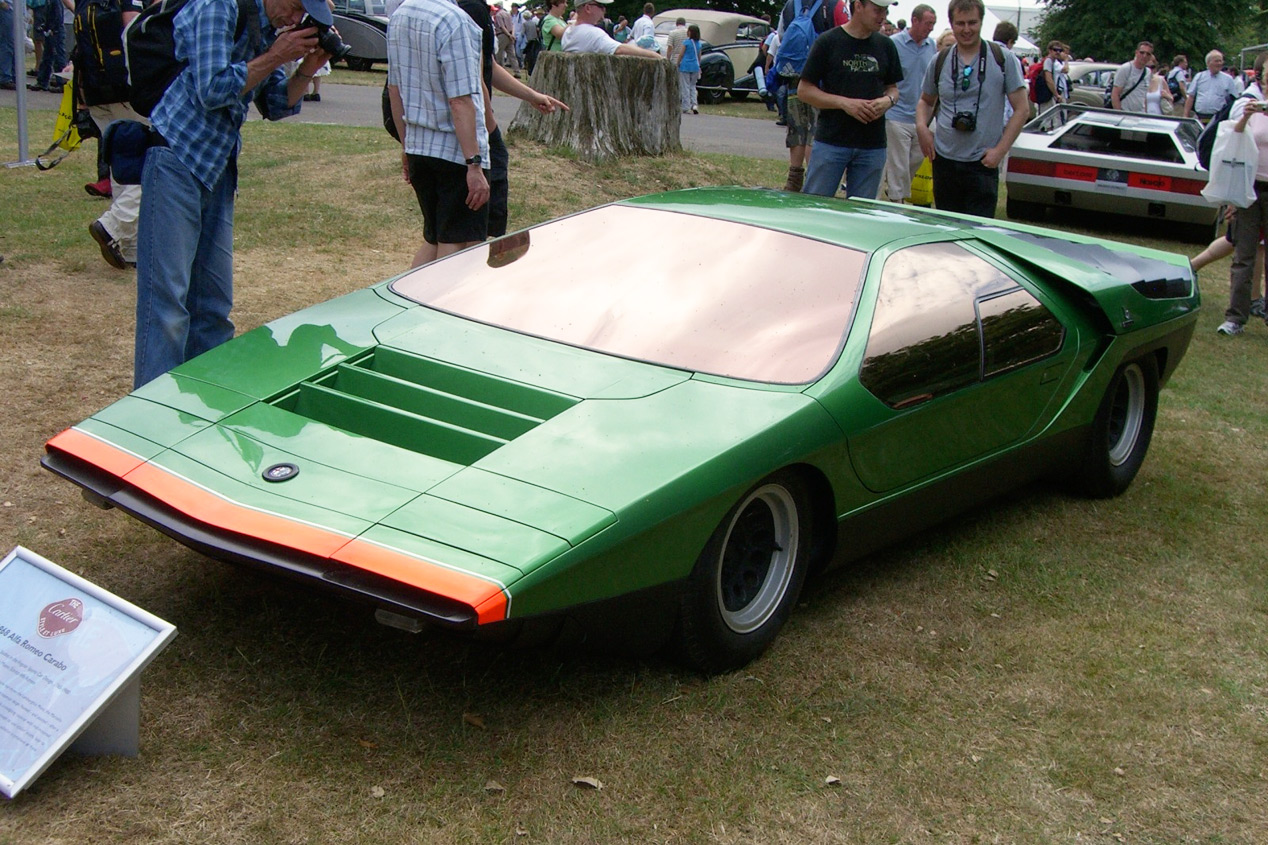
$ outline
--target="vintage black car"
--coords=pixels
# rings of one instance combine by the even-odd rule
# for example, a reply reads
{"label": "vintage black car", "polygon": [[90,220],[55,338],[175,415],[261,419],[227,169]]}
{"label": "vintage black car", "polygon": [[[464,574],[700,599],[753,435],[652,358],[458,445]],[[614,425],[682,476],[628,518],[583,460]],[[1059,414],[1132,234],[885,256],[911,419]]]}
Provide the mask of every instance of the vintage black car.
{"label": "vintage black car", "polygon": [[377,63],[385,63],[387,59],[387,26],[388,18],[384,0],[334,0],[334,13],[335,25],[343,40],[353,48],[346,58],[347,65],[353,70],[368,71]]}
{"label": "vintage black car", "polygon": [[749,69],[760,52],[760,46],[772,29],[770,24],[758,18],[736,13],[696,9],[673,9],[658,14],[653,19],[656,29],[656,38],[663,54],[670,32],[679,16],[700,27],[702,47],[701,56],[701,75],[697,86],[700,102],[714,104],[720,102],[729,93],[733,99],[742,100],[757,91],[756,79]]}

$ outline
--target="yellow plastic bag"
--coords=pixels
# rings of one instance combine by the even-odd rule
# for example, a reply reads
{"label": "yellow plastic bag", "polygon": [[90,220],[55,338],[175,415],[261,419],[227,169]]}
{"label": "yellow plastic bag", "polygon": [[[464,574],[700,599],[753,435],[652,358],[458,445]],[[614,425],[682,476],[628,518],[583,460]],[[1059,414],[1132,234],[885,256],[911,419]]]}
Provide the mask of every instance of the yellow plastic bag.
{"label": "yellow plastic bag", "polygon": [[[81,139],[75,123],[76,107],[73,91],[74,86],[68,82],[64,85],[62,98],[54,130],[54,140],[44,153],[36,157],[36,165],[41,170],[51,169],[80,145]],[[63,151],[56,158],[48,159],[50,155],[61,147]]]}
{"label": "yellow plastic bag", "polygon": [[913,176],[911,192],[911,203],[917,205],[930,208],[933,204],[932,171],[931,161],[925,157]]}

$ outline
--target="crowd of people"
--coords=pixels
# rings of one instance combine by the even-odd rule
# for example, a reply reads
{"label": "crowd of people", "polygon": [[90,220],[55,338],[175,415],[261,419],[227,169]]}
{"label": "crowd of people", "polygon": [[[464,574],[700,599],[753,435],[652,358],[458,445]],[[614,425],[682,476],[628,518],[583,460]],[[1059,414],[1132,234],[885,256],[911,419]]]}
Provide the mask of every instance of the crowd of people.
{"label": "crowd of people", "polygon": [[[926,3],[913,8],[909,21],[889,22],[892,0],[788,0],[750,67],[763,100],[779,114],[789,158],[785,190],[911,202],[914,175],[927,159],[932,169],[932,202],[940,209],[989,218],[996,214],[1000,169],[1033,108],[1042,113],[1070,100],[1069,46],[1054,39],[1032,64],[1013,52],[1017,28],[1004,21],[985,39],[983,0],[950,0],[947,30],[934,39],[939,13]],[[138,386],[232,336],[232,223],[241,125],[253,100],[270,120],[295,114],[303,101],[320,102],[318,79],[330,68],[315,29],[296,26],[306,14],[329,25],[331,0],[262,0],[266,31],[238,26],[238,0],[189,0],[194,13],[176,18],[175,43],[190,60],[146,120],[119,102],[95,102],[91,113],[101,127],[131,121],[143,128],[141,184],[121,184],[104,171],[86,190],[113,199],[110,209],[88,227],[108,264],[120,269],[136,266],[138,283],[135,382]],[[414,191],[423,219],[423,242],[412,259],[415,267],[507,231],[509,155],[491,106],[494,90],[522,99],[546,115],[568,110],[566,104],[520,81],[534,70],[541,52],[579,52],[669,60],[679,72],[682,114],[696,114],[702,54],[701,29],[680,16],[658,42],[650,2],[633,22],[607,15],[610,0],[556,0],[538,7],[488,6],[484,0],[390,0],[387,95],[393,127],[402,144],[401,175]],[[1151,43],[1143,40],[1115,73],[1106,104],[1115,109],[1148,113],[1177,112],[1206,121],[1231,101],[1236,132],[1251,131],[1260,150],[1256,204],[1230,215],[1229,233],[1194,262],[1233,254],[1230,305],[1219,332],[1234,336],[1264,307],[1251,293],[1256,254],[1268,216],[1268,121],[1259,84],[1225,72],[1222,53],[1207,53],[1205,70],[1191,75],[1186,55],[1159,66]],[[37,27],[44,43],[31,88],[53,90],[65,58],[49,27]],[[124,24],[140,12],[139,0],[123,0]],[[52,9],[74,0],[47,0]]]}

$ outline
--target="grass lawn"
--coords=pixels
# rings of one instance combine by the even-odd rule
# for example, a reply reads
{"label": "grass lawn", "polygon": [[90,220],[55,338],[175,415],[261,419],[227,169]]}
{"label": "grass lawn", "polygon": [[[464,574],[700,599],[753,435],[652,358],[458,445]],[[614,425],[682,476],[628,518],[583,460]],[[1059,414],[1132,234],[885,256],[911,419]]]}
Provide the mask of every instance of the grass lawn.
{"label": "grass lawn", "polygon": [[[1162,395],[1153,446],[1135,485],[1118,500],[1086,501],[1035,487],[812,583],[773,650],[742,672],[706,680],[665,660],[543,650],[507,652],[442,636],[411,636],[377,625],[366,610],[202,557],[119,513],[98,511],[37,464],[44,440],[130,390],[135,276],[106,267],[85,228],[105,207],[80,187],[96,177],[92,143],[48,173],[26,168],[0,171],[4,209],[0,243],[0,387],[8,411],[0,419],[0,552],[21,543],[176,624],[180,634],[144,675],[139,758],[62,758],[18,799],[0,805],[0,845],[53,842],[767,843],[1268,842],[1268,579],[1258,541],[1268,478],[1268,329],[1253,324],[1240,339],[1219,338],[1229,262],[1202,272],[1208,300],[1188,356]],[[398,149],[382,130],[252,122],[246,128],[237,216],[235,320],[240,331],[403,270],[421,237],[421,219],[399,172]],[[694,184],[783,185],[782,163],[693,154],[588,167],[564,154],[512,139],[513,228],[612,199]],[[1193,255],[1198,249],[1143,227],[1094,232]],[[16,158],[14,109],[0,109],[0,156]],[[32,114],[32,147],[47,144],[52,115]],[[597,778],[603,789],[578,788],[575,777]],[[631,232],[630,249],[655,248]]]}

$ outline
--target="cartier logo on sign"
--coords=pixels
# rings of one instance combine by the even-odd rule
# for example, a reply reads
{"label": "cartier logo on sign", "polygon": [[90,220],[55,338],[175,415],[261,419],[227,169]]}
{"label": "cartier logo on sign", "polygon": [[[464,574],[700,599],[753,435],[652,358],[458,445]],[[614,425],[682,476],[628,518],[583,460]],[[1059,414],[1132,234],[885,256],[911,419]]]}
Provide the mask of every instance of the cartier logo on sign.
{"label": "cartier logo on sign", "polygon": [[83,618],[83,602],[75,597],[50,604],[43,608],[40,613],[37,632],[40,636],[46,638],[53,638],[74,631],[79,625]]}

